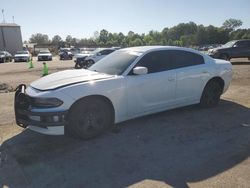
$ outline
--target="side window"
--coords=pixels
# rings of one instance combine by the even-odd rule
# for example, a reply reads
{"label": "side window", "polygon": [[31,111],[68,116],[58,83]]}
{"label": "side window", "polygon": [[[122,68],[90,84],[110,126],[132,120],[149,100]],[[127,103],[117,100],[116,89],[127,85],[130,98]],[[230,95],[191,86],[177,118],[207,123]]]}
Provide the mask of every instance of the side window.
{"label": "side window", "polygon": [[113,50],[107,50],[106,56],[107,55],[111,53],[115,51]]}
{"label": "side window", "polygon": [[250,42],[248,41],[239,41],[236,43],[237,47],[250,47],[249,44],[250,46]]}
{"label": "side window", "polygon": [[185,67],[192,66],[203,64],[204,64],[204,59],[201,55],[194,53],[186,51],[180,50],[172,50],[171,53],[172,54],[171,61],[174,69],[179,68]]}
{"label": "side window", "polygon": [[236,42],[235,46],[238,47],[243,47],[243,45],[241,41],[237,41],[239,42]]}
{"label": "side window", "polygon": [[99,53],[102,55],[107,55],[113,52],[115,50],[104,50]]}
{"label": "side window", "polygon": [[171,69],[170,56],[169,51],[167,50],[163,50],[165,51],[161,51],[151,52],[142,57],[142,59],[138,62],[136,66],[143,66],[148,68],[148,73],[154,73],[169,70]]}

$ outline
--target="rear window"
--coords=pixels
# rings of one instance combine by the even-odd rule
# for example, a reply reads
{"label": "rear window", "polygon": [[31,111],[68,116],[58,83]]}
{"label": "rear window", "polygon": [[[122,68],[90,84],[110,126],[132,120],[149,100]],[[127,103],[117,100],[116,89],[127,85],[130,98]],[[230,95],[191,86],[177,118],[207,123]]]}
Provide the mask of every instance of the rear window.
{"label": "rear window", "polygon": [[235,44],[239,47],[250,47],[250,41],[239,41]]}
{"label": "rear window", "polygon": [[192,66],[204,64],[204,59],[201,55],[194,53],[186,51],[180,50],[171,50],[171,59],[172,65],[174,69],[179,68]]}

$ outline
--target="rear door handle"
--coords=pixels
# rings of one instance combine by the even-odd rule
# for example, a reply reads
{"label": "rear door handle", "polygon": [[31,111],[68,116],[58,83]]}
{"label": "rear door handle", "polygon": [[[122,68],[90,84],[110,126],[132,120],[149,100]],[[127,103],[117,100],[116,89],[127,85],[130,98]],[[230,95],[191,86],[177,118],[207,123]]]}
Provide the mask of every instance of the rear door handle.
{"label": "rear door handle", "polygon": [[168,81],[174,81],[176,79],[174,77],[170,77],[169,76]]}

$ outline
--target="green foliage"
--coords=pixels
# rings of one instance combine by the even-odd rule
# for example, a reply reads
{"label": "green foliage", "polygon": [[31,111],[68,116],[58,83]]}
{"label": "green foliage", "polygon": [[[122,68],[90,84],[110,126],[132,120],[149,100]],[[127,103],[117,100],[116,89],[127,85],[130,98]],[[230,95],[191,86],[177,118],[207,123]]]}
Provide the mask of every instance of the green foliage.
{"label": "green foliage", "polygon": [[[193,22],[185,23],[181,23],[173,27],[169,28],[164,28],[161,32],[153,30],[146,34],[140,34],[130,31],[125,36],[122,32],[116,33],[112,33],[104,29],[99,32],[97,31],[94,32],[93,37],[89,38],[78,39],[68,35],[64,42],[58,34],[52,38],[51,44],[56,45],[60,47],[74,46],[79,47],[111,47],[115,46],[126,47],[132,46],[153,45],[164,45],[187,46],[185,47],[194,46],[208,44],[221,44],[225,43],[230,40],[241,39],[250,39],[250,29],[242,29],[234,30],[238,27],[242,25],[242,20],[230,19],[225,21],[221,27],[197,25]],[[39,44],[50,43],[48,36],[40,33],[31,36],[30,42],[34,42]]]}
{"label": "green foliage", "polygon": [[229,18],[231,19],[229,19],[224,22],[222,27],[227,30],[232,31],[239,27],[243,24],[241,20],[235,19]]}
{"label": "green foliage", "polygon": [[62,38],[58,35],[56,35],[52,38],[51,43],[56,45],[59,46],[59,45],[62,41]]}
{"label": "green foliage", "polygon": [[250,39],[250,29],[239,29],[230,33],[230,38],[231,40],[242,39]]}
{"label": "green foliage", "polygon": [[30,43],[45,44],[49,43],[49,39],[48,35],[39,33],[35,33],[37,34],[33,34],[30,38],[29,41]]}

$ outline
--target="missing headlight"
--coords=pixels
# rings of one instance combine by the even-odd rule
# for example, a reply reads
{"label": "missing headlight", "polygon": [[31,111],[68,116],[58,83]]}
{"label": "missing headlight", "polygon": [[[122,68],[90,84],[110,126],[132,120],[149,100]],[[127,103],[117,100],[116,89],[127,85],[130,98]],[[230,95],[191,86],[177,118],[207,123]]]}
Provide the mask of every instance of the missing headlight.
{"label": "missing headlight", "polygon": [[32,98],[31,101],[32,101],[31,103],[33,107],[46,108],[58,107],[59,106],[63,104],[63,101],[59,100],[61,99],[53,98]]}

